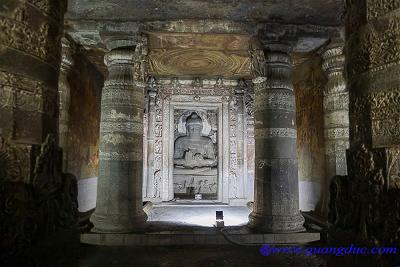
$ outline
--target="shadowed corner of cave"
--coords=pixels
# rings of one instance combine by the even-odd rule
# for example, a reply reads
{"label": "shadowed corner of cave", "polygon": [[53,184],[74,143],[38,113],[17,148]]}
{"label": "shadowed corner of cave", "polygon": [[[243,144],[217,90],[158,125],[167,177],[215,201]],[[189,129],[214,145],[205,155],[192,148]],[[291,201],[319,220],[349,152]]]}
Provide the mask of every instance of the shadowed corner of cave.
{"label": "shadowed corner of cave", "polygon": [[0,6],[0,211],[0,266],[308,266],[324,267],[345,266],[400,266],[398,254],[400,240],[400,104],[399,4],[395,1],[316,1],[240,1],[232,0],[196,1],[159,1],[6,0]]}

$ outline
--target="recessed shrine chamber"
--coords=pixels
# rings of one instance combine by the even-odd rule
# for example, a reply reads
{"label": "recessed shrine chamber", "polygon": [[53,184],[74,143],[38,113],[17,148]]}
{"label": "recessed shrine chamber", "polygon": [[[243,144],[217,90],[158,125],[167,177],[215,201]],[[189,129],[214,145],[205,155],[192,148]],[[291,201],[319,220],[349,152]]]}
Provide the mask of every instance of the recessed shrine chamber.
{"label": "recessed shrine chamber", "polygon": [[143,190],[145,199],[154,202],[187,200],[198,201],[211,201],[233,205],[246,205],[253,197],[254,161],[254,136],[253,97],[252,88],[243,80],[232,80],[219,78],[211,79],[183,79],[173,78],[156,80],[150,87],[151,93],[148,102],[148,107],[144,116],[145,127],[144,142],[147,146],[145,150],[144,179]]}

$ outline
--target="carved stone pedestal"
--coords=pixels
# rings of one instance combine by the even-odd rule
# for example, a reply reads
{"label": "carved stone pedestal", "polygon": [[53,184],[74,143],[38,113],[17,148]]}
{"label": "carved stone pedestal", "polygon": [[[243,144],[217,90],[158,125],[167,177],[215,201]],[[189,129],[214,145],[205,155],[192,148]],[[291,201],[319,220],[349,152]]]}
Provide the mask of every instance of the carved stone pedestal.
{"label": "carved stone pedestal", "polygon": [[249,226],[259,231],[279,233],[290,232],[299,232],[304,230],[304,219],[299,211],[298,171],[297,166],[295,112],[295,102],[292,82],[291,81],[292,63],[286,47],[275,47],[267,52],[263,60],[263,54],[259,53],[252,58],[258,62],[253,63],[253,67],[258,67],[257,75],[264,75],[253,80],[255,87],[255,125],[256,155],[255,199],[253,212],[249,216]]}

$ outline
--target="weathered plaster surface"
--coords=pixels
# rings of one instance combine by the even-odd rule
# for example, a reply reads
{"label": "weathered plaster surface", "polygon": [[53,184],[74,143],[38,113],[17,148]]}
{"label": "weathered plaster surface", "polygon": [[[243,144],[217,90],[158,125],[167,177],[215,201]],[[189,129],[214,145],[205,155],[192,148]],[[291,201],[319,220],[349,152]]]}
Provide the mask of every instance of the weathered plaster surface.
{"label": "weathered plaster surface", "polygon": [[71,101],[69,111],[69,126],[68,149],[67,153],[68,157],[68,164],[67,171],[73,174],[79,179],[97,177],[98,169],[98,152],[99,134],[100,112],[100,107],[101,89],[103,85],[103,77],[95,67],[90,63],[82,52],[78,52],[74,57],[75,63],[68,75],[68,79],[71,89]]}
{"label": "weathered plaster surface", "polygon": [[318,56],[306,55],[299,55],[295,58],[301,63],[296,65],[293,76],[294,85],[296,97],[297,121],[297,145],[298,161],[300,204],[301,210],[315,210],[317,204],[320,200],[322,183],[325,174],[324,137],[323,96],[323,89],[326,79],[321,67],[321,60]]}

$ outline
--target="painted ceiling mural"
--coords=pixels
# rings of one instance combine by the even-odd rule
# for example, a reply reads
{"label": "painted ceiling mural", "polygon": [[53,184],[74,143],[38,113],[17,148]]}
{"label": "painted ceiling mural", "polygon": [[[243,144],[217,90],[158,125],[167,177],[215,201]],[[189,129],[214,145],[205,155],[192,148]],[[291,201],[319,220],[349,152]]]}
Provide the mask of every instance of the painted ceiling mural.
{"label": "painted ceiling mural", "polygon": [[250,46],[250,37],[242,35],[226,34],[202,34],[180,33],[149,33],[149,67],[151,75],[160,76],[207,76],[230,77],[246,77],[250,75],[250,60],[248,51]]}

